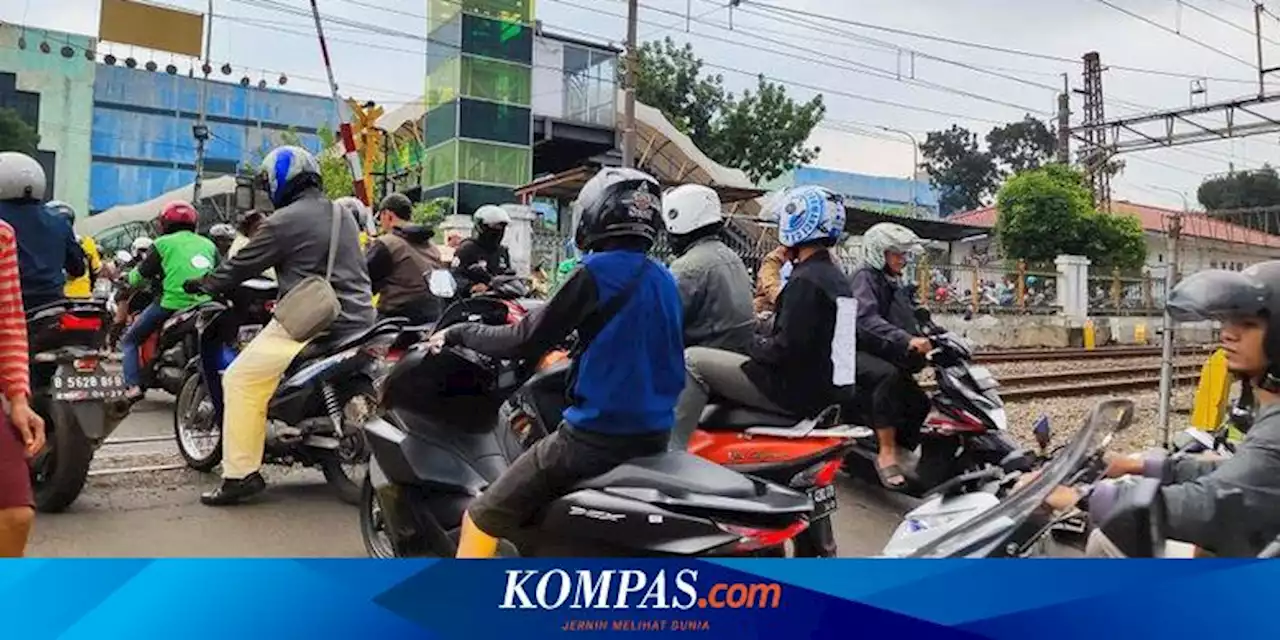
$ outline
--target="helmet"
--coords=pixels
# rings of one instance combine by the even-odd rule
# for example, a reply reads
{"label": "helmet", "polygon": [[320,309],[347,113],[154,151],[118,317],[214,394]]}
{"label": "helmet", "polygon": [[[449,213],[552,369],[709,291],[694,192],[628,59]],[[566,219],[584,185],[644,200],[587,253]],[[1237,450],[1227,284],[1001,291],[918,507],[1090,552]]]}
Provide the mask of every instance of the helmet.
{"label": "helmet", "polygon": [[824,188],[815,186],[802,186],[785,191],[769,200],[769,216],[777,221],[779,242],[784,246],[793,247],[811,243],[820,243],[826,246],[834,245],[843,231],[846,216],[842,197]]}
{"label": "helmet", "polygon": [[478,208],[473,215],[473,219],[482,227],[491,229],[510,224],[511,220],[510,214],[506,210],[499,206],[493,205],[485,205]]}
{"label": "helmet", "polygon": [[276,209],[285,206],[297,198],[302,189],[309,186],[317,186],[321,184],[319,164],[314,156],[304,148],[293,146],[281,146],[269,152],[260,165],[258,177],[259,186],[265,190]]}
{"label": "helmet", "polygon": [[131,244],[131,250],[136,253],[148,251],[152,248],[154,242],[151,238],[143,236],[144,237],[139,237],[133,240]]}
{"label": "helmet", "polygon": [[347,196],[334,200],[334,204],[338,205],[341,209],[349,213],[356,222],[359,231],[371,234],[374,232],[371,222],[372,219],[366,206],[358,198],[351,196]]}
{"label": "helmet", "polygon": [[64,220],[70,225],[74,226],[76,215],[74,208],[65,202],[55,200],[45,204],[46,211],[55,216]]}
{"label": "helmet", "polygon": [[0,157],[0,200],[43,200],[46,187],[46,176],[43,168],[33,157],[17,152],[1,152]]}
{"label": "helmet", "polygon": [[864,234],[862,240],[862,258],[864,263],[876,269],[881,270],[885,269],[885,253],[891,251],[901,253],[914,253],[923,250],[923,242],[913,231],[899,224],[886,222],[873,225]]}
{"label": "helmet", "polygon": [[662,198],[662,211],[663,221],[668,232],[675,235],[685,235],[702,228],[721,223],[724,219],[721,210],[721,202],[715,191],[703,185],[687,184],[668,190]]}
{"label": "helmet", "polygon": [[220,223],[212,226],[209,231],[209,237],[214,240],[234,240],[237,233],[235,229],[232,225],[225,223]]}
{"label": "helmet", "polygon": [[645,172],[629,168],[604,168],[585,184],[573,206],[574,238],[579,249],[590,250],[602,239],[627,237],[640,239],[651,246],[662,226],[661,204],[659,197],[661,187],[657,180]]}
{"label": "helmet", "polygon": [[1215,269],[1197,272],[1180,281],[1169,294],[1165,307],[1174,321],[1225,320],[1252,317],[1262,317],[1269,321],[1264,346],[1268,369],[1262,388],[1272,391],[1280,390],[1280,324],[1275,319],[1280,318],[1280,261],[1268,261],[1253,265],[1241,272]]}
{"label": "helmet", "polygon": [[177,226],[183,226],[194,229],[198,220],[198,214],[192,205],[184,201],[174,201],[165,205],[159,217],[159,223],[161,234],[170,233]]}

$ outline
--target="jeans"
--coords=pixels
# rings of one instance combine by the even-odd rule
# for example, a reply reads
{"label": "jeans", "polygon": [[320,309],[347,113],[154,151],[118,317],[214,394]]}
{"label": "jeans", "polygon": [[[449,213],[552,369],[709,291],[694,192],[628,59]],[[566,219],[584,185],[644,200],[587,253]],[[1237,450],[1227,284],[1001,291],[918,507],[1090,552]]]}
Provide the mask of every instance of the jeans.
{"label": "jeans", "polygon": [[785,415],[789,413],[779,407],[759,390],[742,370],[742,365],[749,360],[747,356],[728,351],[703,347],[691,347],[685,350],[686,370],[686,382],[675,407],[675,426],[671,435],[671,450],[684,451],[711,396],[715,395],[743,406]]}
{"label": "jeans", "polygon": [[149,336],[160,328],[173,312],[163,308],[157,303],[153,303],[143,311],[125,333],[122,339],[123,359],[123,372],[125,380],[127,386],[132,387],[140,386],[140,371],[141,367],[139,351],[139,345],[147,340]]}

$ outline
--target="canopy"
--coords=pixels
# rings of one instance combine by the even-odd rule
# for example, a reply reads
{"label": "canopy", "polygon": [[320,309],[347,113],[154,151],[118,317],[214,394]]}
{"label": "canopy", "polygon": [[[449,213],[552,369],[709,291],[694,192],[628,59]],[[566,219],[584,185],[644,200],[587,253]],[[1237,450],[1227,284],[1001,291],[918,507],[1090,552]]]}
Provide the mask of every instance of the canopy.
{"label": "canopy", "polygon": [[[137,204],[116,206],[95,215],[77,219],[75,227],[78,233],[95,237],[111,229],[132,223],[146,222],[156,218],[165,204],[177,200],[193,201],[193,184],[188,184],[145,202]],[[203,181],[201,194],[202,200],[214,197],[236,193],[236,176],[223,176]]]}

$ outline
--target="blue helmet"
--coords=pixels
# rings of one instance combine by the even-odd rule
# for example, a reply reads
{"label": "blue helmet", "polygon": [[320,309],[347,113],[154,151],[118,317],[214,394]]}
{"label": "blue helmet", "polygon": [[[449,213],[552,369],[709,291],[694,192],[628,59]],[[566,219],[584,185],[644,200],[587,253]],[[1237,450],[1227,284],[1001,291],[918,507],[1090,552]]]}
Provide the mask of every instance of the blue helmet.
{"label": "blue helmet", "polygon": [[841,196],[819,186],[802,186],[786,190],[769,201],[769,216],[775,219],[778,225],[778,240],[783,246],[792,247],[810,243],[820,243],[826,246],[834,245],[844,230],[846,214]]}
{"label": "blue helmet", "polygon": [[285,206],[297,198],[303,188],[311,186],[320,186],[320,167],[315,157],[306,149],[295,146],[282,146],[271,151],[264,159],[260,167],[258,177],[259,187],[265,190],[276,209]]}

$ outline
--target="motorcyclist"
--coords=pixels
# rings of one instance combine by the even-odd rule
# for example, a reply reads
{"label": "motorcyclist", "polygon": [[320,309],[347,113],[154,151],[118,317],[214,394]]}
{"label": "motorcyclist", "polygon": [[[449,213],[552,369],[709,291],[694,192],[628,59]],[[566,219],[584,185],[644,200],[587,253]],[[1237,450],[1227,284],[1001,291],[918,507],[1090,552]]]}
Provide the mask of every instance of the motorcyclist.
{"label": "motorcyclist", "polygon": [[841,197],[821,187],[803,186],[794,188],[770,200],[770,212],[778,221],[778,241],[788,249],[788,261],[795,265],[788,283],[779,297],[777,313],[769,332],[752,345],[750,356],[704,347],[692,347],[685,351],[687,377],[676,411],[676,426],[672,435],[672,448],[684,450],[711,396],[717,396],[742,405],[776,413],[813,416],[832,404],[843,404],[849,400],[854,371],[852,294],[848,279],[827,255],[844,230],[845,211]]}
{"label": "motorcyclist", "polygon": [[[248,210],[238,219],[236,228],[237,234],[228,251],[227,255],[228,259],[234,256],[242,249],[249,244],[250,240],[261,226],[266,217],[264,212],[257,210]],[[274,269],[266,269],[260,276],[275,281],[276,277]]]}
{"label": "motorcyclist", "polygon": [[[219,296],[270,268],[275,270],[282,298],[307,277],[324,277],[328,265],[334,204],[324,198],[319,163],[309,151],[295,146],[282,146],[271,151],[261,163],[258,181],[276,208],[273,214],[263,220],[250,242],[212,273],[198,281],[188,282],[186,287]],[[241,351],[222,377],[225,402],[223,422],[223,481],[218,488],[201,496],[203,504],[215,506],[236,504],[264,490],[267,484],[259,472],[264,452],[267,407],[285,370],[307,343],[293,338],[279,322],[273,320]],[[359,230],[353,217],[340,214],[338,239],[330,281],[342,308],[323,339],[340,340],[369,327],[375,319],[366,264],[359,247]]]}
{"label": "motorcyclist", "polygon": [[359,199],[353,196],[346,196],[335,199],[334,202],[351,216],[355,221],[359,230],[359,246],[362,251],[367,250],[369,243],[375,232],[375,228],[367,206]]}
{"label": "motorcyclist", "polygon": [[488,291],[488,286],[494,277],[514,273],[508,249],[501,244],[506,230],[511,220],[510,215],[501,207],[494,205],[484,205],[477,209],[473,216],[476,227],[476,236],[463,240],[456,250],[452,263],[452,270],[460,292],[464,295]]}
{"label": "motorcyclist", "polygon": [[429,291],[425,274],[434,270],[446,268],[438,248],[431,241],[434,232],[430,227],[411,223],[412,202],[403,194],[391,193],[380,202],[378,220],[381,232],[371,243],[367,252],[367,265],[374,293],[379,294],[378,313],[385,317],[405,317],[412,325],[433,322],[438,316],[440,303]]}
{"label": "motorcyclist", "polygon": [[64,299],[64,288],[67,274],[75,279],[87,273],[85,253],[76,240],[74,230],[60,218],[46,214],[42,201],[46,186],[46,177],[43,169],[36,160],[24,154],[4,151],[0,156],[0,218],[14,229],[18,244],[19,267],[24,307],[27,311]]}
{"label": "motorcyclist", "polygon": [[113,346],[128,323],[129,318],[141,313],[155,301],[157,286],[153,279],[145,279],[133,285],[129,284],[127,277],[130,270],[143,263],[155,243],[150,237],[142,236],[132,240],[130,252],[131,257],[128,262],[120,265],[121,279],[115,292],[116,314],[112,334]]}
{"label": "motorcyclist", "polygon": [[899,463],[898,451],[900,442],[910,445],[928,413],[929,400],[913,377],[925,364],[924,356],[933,348],[930,340],[922,336],[914,314],[916,303],[913,285],[902,281],[903,270],[911,255],[922,250],[923,243],[913,231],[895,223],[879,223],[868,229],[862,239],[862,263],[852,277],[852,288],[857,301],[857,396],[860,412],[877,434],[878,453],[877,468],[881,484],[891,490],[905,489],[907,482]]}
{"label": "motorcyclist", "polygon": [[457,325],[431,337],[430,346],[459,345],[497,357],[535,359],[577,329],[580,341],[571,390],[572,406],[565,410],[562,426],[519,457],[504,474],[472,503],[464,517],[458,557],[487,557],[496,553],[496,538],[507,537],[549,502],[583,479],[601,474],[629,459],[665,451],[673,419],[673,408],[683,383],[681,347],[682,312],[678,289],[669,271],[646,255],[661,228],[660,185],[652,176],[633,169],[606,168],[588,180],[574,206],[575,241],[587,253],[580,266],[546,306],[533,310],[521,323],[511,326]]}
{"label": "motorcyclist", "polygon": [[160,236],[146,256],[127,276],[127,283],[136,287],[150,281],[158,281],[160,285],[159,298],[138,315],[122,338],[123,372],[129,398],[135,400],[142,397],[139,346],[173,314],[208,300],[206,296],[186,292],[183,285],[188,280],[201,277],[211,271],[218,262],[217,251],[211,240],[196,233],[198,214],[192,205],[183,201],[174,201],[165,205],[159,217]]}
{"label": "motorcyclist", "polygon": [[[83,275],[68,279],[64,287],[65,298],[83,299],[92,297],[94,285],[102,267],[101,257],[93,237],[74,234],[86,257],[87,263],[87,271]],[[55,200],[45,204],[46,211],[63,221],[74,229],[76,214],[74,209],[67,203]]]}
{"label": "motorcyclist", "polygon": [[[1213,319],[1221,323],[1220,339],[1231,373],[1243,380],[1252,382],[1257,407],[1253,424],[1230,458],[1195,456],[1168,456],[1164,452],[1110,458],[1106,474],[1110,478],[1139,475],[1160,479],[1167,538],[1187,542],[1216,555],[1254,556],[1280,533],[1280,429],[1280,324],[1280,261],[1266,261],[1242,271],[1210,270],[1192,274],[1175,286],[1168,298],[1167,309],[1176,321]],[[1096,483],[1087,497],[1091,521],[1101,524],[1135,487],[1123,479]],[[1085,553],[1092,556],[1119,557],[1123,553],[1097,528],[1090,535]],[[1050,497],[1049,505],[1064,509],[1080,501],[1082,494],[1077,489],[1061,488]],[[1243,509],[1238,513],[1227,504],[1238,490]]]}
{"label": "motorcyclist", "polygon": [[677,256],[669,266],[678,283],[685,312],[684,343],[686,347],[703,346],[746,354],[751,343],[755,321],[751,304],[752,285],[743,260],[720,239],[725,223],[718,194],[708,186],[689,184],[670,189],[663,197],[662,208],[665,225],[673,252]]}
{"label": "motorcyclist", "polygon": [[228,255],[231,247],[235,240],[237,234],[236,230],[232,225],[225,223],[219,223],[213,225],[208,232],[208,236],[216,248],[220,259],[225,259]]}

